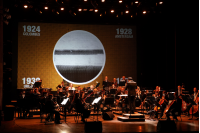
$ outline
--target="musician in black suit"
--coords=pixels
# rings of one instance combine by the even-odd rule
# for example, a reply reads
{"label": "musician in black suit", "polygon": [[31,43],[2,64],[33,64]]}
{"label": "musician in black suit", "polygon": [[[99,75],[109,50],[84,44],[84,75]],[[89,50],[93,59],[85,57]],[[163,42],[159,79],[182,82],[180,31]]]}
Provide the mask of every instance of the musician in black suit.
{"label": "musician in black suit", "polygon": [[132,77],[129,77],[128,80],[125,90],[128,90],[128,98],[130,110],[130,114],[131,112],[133,115],[135,108],[135,99],[136,93],[135,88],[136,90],[136,84],[132,79]]}
{"label": "musician in black suit", "polygon": [[171,105],[168,110],[166,114],[167,120],[170,120],[170,112],[172,114],[173,118],[177,121],[178,121],[177,116],[174,114],[177,112],[181,113],[182,105],[182,99],[180,95],[179,97],[177,92],[175,92],[174,95],[174,101],[173,99],[172,103],[168,104]]}
{"label": "musician in black suit", "polygon": [[58,124],[62,124],[60,121],[60,113],[57,111],[55,109],[56,104],[55,103],[53,100],[53,96],[54,95],[50,94],[45,106],[46,108],[47,113],[50,113],[46,119],[46,121],[49,121],[50,117],[54,116],[52,115],[55,114],[55,123]]}
{"label": "musician in black suit", "polygon": [[105,81],[104,79],[102,86],[103,84],[103,87],[104,91],[106,87],[110,87],[108,85],[109,80],[108,82],[108,78],[109,77],[105,76]]}

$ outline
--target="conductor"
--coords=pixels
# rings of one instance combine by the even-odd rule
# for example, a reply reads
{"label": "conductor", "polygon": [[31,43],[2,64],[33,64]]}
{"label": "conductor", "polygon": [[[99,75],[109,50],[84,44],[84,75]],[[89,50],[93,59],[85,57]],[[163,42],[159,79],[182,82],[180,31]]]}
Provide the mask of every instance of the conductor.
{"label": "conductor", "polygon": [[128,98],[130,110],[130,114],[134,114],[135,106],[135,101],[136,91],[135,90],[137,85],[135,84],[137,83],[132,80],[132,77],[128,77],[128,80],[125,90],[128,90]]}

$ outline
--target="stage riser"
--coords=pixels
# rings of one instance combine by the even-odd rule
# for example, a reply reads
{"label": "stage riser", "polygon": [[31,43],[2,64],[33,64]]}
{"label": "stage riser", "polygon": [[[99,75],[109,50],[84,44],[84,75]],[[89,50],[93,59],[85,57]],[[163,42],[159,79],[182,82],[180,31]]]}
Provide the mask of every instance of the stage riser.
{"label": "stage riser", "polygon": [[139,121],[143,122],[146,120],[143,118],[134,118],[120,117],[116,118],[120,121],[125,122],[141,122]]}

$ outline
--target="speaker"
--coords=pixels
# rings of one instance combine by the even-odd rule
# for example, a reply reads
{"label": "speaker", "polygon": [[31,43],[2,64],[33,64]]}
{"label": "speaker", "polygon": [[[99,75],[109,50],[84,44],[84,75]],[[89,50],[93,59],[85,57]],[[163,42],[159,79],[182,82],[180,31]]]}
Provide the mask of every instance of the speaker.
{"label": "speaker", "polygon": [[105,112],[103,115],[103,119],[106,120],[113,120],[114,116],[115,117],[113,113],[111,112]]}
{"label": "speaker", "polygon": [[174,120],[173,121],[171,120],[159,120],[157,124],[157,132],[169,132],[176,131],[176,124]]}
{"label": "speaker", "polygon": [[93,122],[85,122],[85,133],[102,133],[102,122],[100,121],[97,121]]}

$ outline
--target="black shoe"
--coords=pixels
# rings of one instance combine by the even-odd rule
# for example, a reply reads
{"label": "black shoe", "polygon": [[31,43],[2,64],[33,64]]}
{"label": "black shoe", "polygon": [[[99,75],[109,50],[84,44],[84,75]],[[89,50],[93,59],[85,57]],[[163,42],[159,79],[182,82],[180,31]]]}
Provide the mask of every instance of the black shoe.
{"label": "black shoe", "polygon": [[59,121],[57,122],[54,123],[56,124],[63,124]]}

